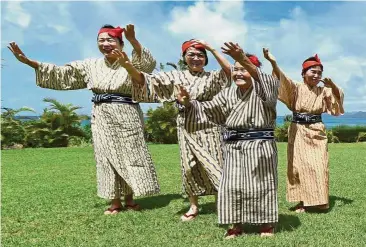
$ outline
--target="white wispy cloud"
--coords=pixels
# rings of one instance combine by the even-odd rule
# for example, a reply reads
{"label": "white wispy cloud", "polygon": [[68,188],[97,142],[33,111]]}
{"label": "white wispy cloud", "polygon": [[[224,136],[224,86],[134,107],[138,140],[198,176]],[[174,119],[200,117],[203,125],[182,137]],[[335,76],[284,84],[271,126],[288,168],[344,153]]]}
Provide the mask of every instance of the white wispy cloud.
{"label": "white wispy cloud", "polygon": [[[268,47],[277,58],[279,64],[285,72],[295,80],[302,81],[300,73],[302,61],[316,53],[318,53],[325,67],[324,76],[332,78],[345,92],[347,104],[350,110],[366,110],[366,103],[358,97],[352,97],[366,91],[366,50],[360,48],[366,38],[366,19],[362,17],[366,9],[366,5],[362,3],[338,3],[321,14],[308,13],[298,6],[292,9],[286,17],[278,20],[264,22],[259,21],[251,22],[246,13],[246,8],[242,2],[195,2],[191,6],[175,8],[171,11],[171,18],[167,20],[171,34],[184,36],[191,35],[206,39],[217,46],[221,46],[224,41],[236,41],[246,50],[257,54],[262,57],[262,47]],[[271,68],[268,63],[264,63],[264,69],[269,72]],[[358,84],[351,83],[356,76],[360,80]],[[282,104],[281,111],[285,111]]]}
{"label": "white wispy cloud", "polygon": [[15,2],[8,2],[5,9],[4,14],[5,15],[4,19],[9,22],[15,24],[19,27],[24,29],[28,27],[31,21],[31,16],[26,10],[22,8],[21,3],[22,2],[13,1]]}
{"label": "white wispy cloud", "polygon": [[[331,78],[344,89],[346,110],[366,110],[366,51],[363,46],[366,39],[366,20],[364,16],[366,9],[366,3],[358,2],[335,2],[321,12],[311,12],[301,7],[301,3],[291,9],[282,9],[281,18],[252,18],[258,14],[249,8],[257,2],[245,3],[241,1],[160,2],[60,2],[2,2],[2,49],[6,49],[4,44],[15,39],[32,57],[58,63],[61,57],[66,62],[75,59],[81,59],[100,56],[96,42],[96,33],[103,24],[108,24],[124,26],[129,23],[135,23],[137,37],[141,43],[150,49],[159,62],[179,61],[181,42],[193,38],[204,39],[218,49],[226,41],[237,41],[246,51],[257,54],[262,59],[262,46],[268,47],[277,58],[279,65],[294,79],[302,81],[300,73],[302,60],[318,52],[325,67],[324,75]],[[91,110],[90,93],[67,92],[59,92],[41,89],[29,84],[34,81],[34,72],[18,64],[6,50],[8,69],[3,71],[1,80],[11,78],[11,73],[20,72],[18,92],[35,90],[32,98],[34,103],[45,96],[52,95],[63,101],[73,102],[84,107],[86,113]],[[219,66],[211,58],[207,69],[215,69]],[[279,103],[279,115],[288,111]],[[263,61],[265,71],[270,72],[270,64]],[[132,50],[126,41],[126,49],[128,53]],[[143,105],[146,110],[151,105]],[[28,105],[25,100],[22,105]]]}

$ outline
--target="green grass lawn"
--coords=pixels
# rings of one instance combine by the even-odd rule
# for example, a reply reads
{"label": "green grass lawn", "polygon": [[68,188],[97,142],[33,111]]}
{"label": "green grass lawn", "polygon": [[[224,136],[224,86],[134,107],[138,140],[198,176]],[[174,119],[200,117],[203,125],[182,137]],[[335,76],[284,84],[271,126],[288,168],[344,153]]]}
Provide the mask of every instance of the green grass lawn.
{"label": "green grass lawn", "polygon": [[137,202],[145,209],[141,212],[122,212],[117,215],[102,215],[108,205],[106,201],[97,197],[96,191],[95,163],[91,148],[28,149],[2,151],[2,206],[1,210],[2,222],[2,246],[177,246],[329,246],[366,246],[366,143],[342,144],[329,144],[330,160],[330,198],[331,208],[328,213],[319,213],[297,214],[287,209],[293,205],[285,202],[286,154],[286,143],[279,143],[279,206],[280,220],[275,238],[264,239],[255,234],[251,234],[232,240],[223,240],[225,228],[217,224],[213,196],[201,197],[201,214],[194,222],[180,222],[180,215],[188,209],[188,202],[181,197],[181,178],[179,162],[179,150],[177,145],[149,145],[156,166],[161,187],[161,194],[153,197],[138,198]]}

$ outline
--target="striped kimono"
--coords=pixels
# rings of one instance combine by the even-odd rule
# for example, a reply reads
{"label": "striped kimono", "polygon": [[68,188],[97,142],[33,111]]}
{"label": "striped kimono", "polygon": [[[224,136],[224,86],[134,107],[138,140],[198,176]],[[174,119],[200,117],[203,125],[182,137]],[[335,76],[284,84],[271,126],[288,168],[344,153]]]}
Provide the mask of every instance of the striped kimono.
{"label": "striped kimono", "polygon": [[[224,147],[224,162],[223,171],[218,194],[218,223],[223,224],[246,223],[257,224],[278,222],[277,184],[277,150],[275,140],[257,140],[246,140],[226,141]],[[228,128],[237,130],[246,129],[254,129],[275,128],[276,118],[276,105],[279,85],[277,80],[273,77],[262,73],[260,69],[257,69],[260,80],[256,82],[253,81],[253,86],[245,91],[236,86],[224,90],[215,96],[212,101],[204,102],[192,101],[192,106],[187,113],[193,119],[199,122],[213,121]]]}
{"label": "striped kimono", "polygon": [[[324,124],[321,122],[316,123],[306,124],[291,123],[288,133],[288,147],[287,151],[288,157],[287,186],[287,200],[290,202],[297,202],[302,201],[305,206],[312,206],[328,204],[329,200],[329,177],[328,148],[327,137]],[[280,81],[279,100],[283,102],[291,111],[301,113],[321,114],[326,112],[336,116],[344,113],[343,104],[343,92],[339,89],[341,96],[339,99],[333,94],[332,89],[325,87],[311,87],[304,83],[295,83],[280,70]]]}
{"label": "striped kimono", "polygon": [[[145,196],[159,193],[159,187],[154,166],[144,138],[143,129],[143,115],[139,104],[115,103],[98,103],[93,105],[91,124],[96,165],[98,196],[107,199],[117,199],[125,195]],[[133,98],[139,97],[138,92],[133,91],[131,79],[126,70],[116,62],[111,64],[104,58],[70,62],[64,66],[57,66],[52,64],[42,63],[36,71],[36,84],[41,87],[58,90],[73,90],[87,88],[97,94],[108,93],[117,93],[129,96]],[[154,69],[156,62],[148,50],[144,47],[140,57],[133,50],[132,57],[132,62],[135,66],[143,71],[150,72]]]}
{"label": "striped kimono", "polygon": [[[185,117],[183,107],[179,107],[180,110],[177,118],[178,140],[180,148],[183,188],[183,193],[192,196],[212,195],[217,192],[222,169],[221,128],[212,122],[198,124],[190,119]],[[185,87],[193,99],[200,101],[207,101],[211,99],[224,88],[230,86],[231,82],[223,70],[215,71],[192,72],[188,70],[182,71],[161,72],[153,75],[144,73],[144,75],[148,88],[142,89],[145,93],[149,92],[151,100],[156,99],[160,101],[175,101],[177,85],[181,85]]]}

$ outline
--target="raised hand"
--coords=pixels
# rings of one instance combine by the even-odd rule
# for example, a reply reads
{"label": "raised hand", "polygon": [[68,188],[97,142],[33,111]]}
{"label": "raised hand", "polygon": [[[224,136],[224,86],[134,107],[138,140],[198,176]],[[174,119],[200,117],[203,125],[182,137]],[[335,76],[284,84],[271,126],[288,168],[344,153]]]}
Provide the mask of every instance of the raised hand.
{"label": "raised hand", "polygon": [[190,104],[190,96],[186,89],[183,86],[179,85],[178,84],[178,88],[177,99],[180,104],[187,106]]}
{"label": "raised hand", "polygon": [[126,53],[117,49],[115,49],[111,52],[111,56],[112,56],[117,59],[120,65],[125,68],[132,65],[132,64],[128,57]]}
{"label": "raised hand", "polygon": [[263,54],[265,58],[266,59],[270,62],[273,63],[277,62],[276,61],[275,57],[270,53],[268,48],[263,48]]}
{"label": "raised hand", "polygon": [[325,79],[321,80],[324,84],[324,86],[329,88],[333,88],[334,84],[334,82],[329,78],[323,78]]}
{"label": "raised hand", "polygon": [[25,64],[28,64],[29,60],[22,51],[19,47],[15,42],[10,42],[8,48],[13,54],[17,59],[19,61]]}
{"label": "raised hand", "polygon": [[245,55],[244,51],[243,50],[238,44],[234,44],[233,42],[226,42],[223,44],[227,47],[221,47],[223,53],[228,55],[232,57],[234,60],[239,61],[243,59]]}
{"label": "raised hand", "polygon": [[135,32],[134,27],[134,25],[132,24],[128,24],[125,29],[124,32],[126,39],[130,42],[136,40]]}
{"label": "raised hand", "polygon": [[197,39],[192,40],[197,43],[202,45],[202,47],[203,45],[205,49],[209,51],[212,51],[213,49],[206,41]]}

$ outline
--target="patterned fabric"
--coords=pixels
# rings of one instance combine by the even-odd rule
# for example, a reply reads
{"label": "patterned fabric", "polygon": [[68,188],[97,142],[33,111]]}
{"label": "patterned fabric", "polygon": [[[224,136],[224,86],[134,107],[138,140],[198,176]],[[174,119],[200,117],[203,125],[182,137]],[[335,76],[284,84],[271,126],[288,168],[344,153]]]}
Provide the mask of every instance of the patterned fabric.
{"label": "patterned fabric", "polygon": [[[259,224],[264,223],[273,223],[278,221],[277,184],[277,150],[275,140],[241,140],[239,141],[227,141],[224,145],[224,166],[218,194],[218,220],[220,224],[245,223]],[[189,112],[190,118],[200,122],[205,122],[210,120],[218,124],[224,125],[229,129],[237,130],[246,129],[271,129],[275,128],[276,113],[276,107],[278,92],[278,80],[269,75],[263,74],[260,69],[257,69],[260,80],[257,82],[253,81],[253,86],[245,91],[236,86],[224,90],[215,96],[212,101],[204,102],[192,101],[192,106]]]}
{"label": "patterned fabric", "polygon": [[[309,124],[301,124],[292,122],[289,128],[288,137],[288,146],[287,199],[290,202],[296,202],[303,201],[305,206],[310,206],[328,204],[329,200],[328,192],[329,190],[329,175],[327,137],[325,130],[324,124],[321,122]],[[340,100],[333,94],[332,89],[324,87],[311,87],[304,83],[297,83],[288,78],[281,70],[280,78],[279,100],[283,102],[291,111],[319,115],[326,112],[332,115],[339,115],[344,113],[343,104],[343,93],[340,89],[341,96]]]}
{"label": "patterned fabric", "polygon": [[105,93],[107,94],[94,94],[92,98],[92,102],[97,103],[113,102],[118,103],[122,103],[137,104],[137,102],[133,101],[131,97],[130,96],[126,96],[119,94],[109,94]]}
{"label": "patterned fabric", "polygon": [[[207,122],[199,124],[186,117],[184,107],[181,107],[177,120],[178,138],[180,149],[182,173],[183,189],[184,194],[201,196],[214,194],[217,192],[222,169],[221,128],[212,122]],[[145,94],[141,94],[142,100],[148,97],[151,102],[157,101],[175,101],[178,85],[184,86],[190,94],[191,98],[201,101],[211,100],[214,96],[224,88],[231,86],[231,80],[228,78],[223,70],[215,71],[194,73],[187,70],[185,71],[178,71],[162,72],[152,75],[144,73],[146,84],[143,89]]]}
{"label": "patterned fabric", "polygon": [[[93,105],[91,123],[92,127],[94,151],[96,160],[98,193],[100,197],[108,199],[115,199],[132,193],[136,196],[149,195],[159,193],[159,187],[155,170],[143,136],[143,122],[142,113],[139,104],[128,104],[101,103]],[[36,71],[37,86],[58,90],[71,90],[87,88],[97,94],[113,94],[132,95],[132,98],[139,97],[139,93],[132,89],[131,79],[126,70],[119,65],[118,61],[112,64],[105,59],[90,59],[72,62],[64,66],[57,66],[52,64],[42,63]],[[132,62],[135,66],[143,71],[150,72],[155,68],[156,62],[147,49],[143,48],[141,56],[138,56],[133,50]]]}

